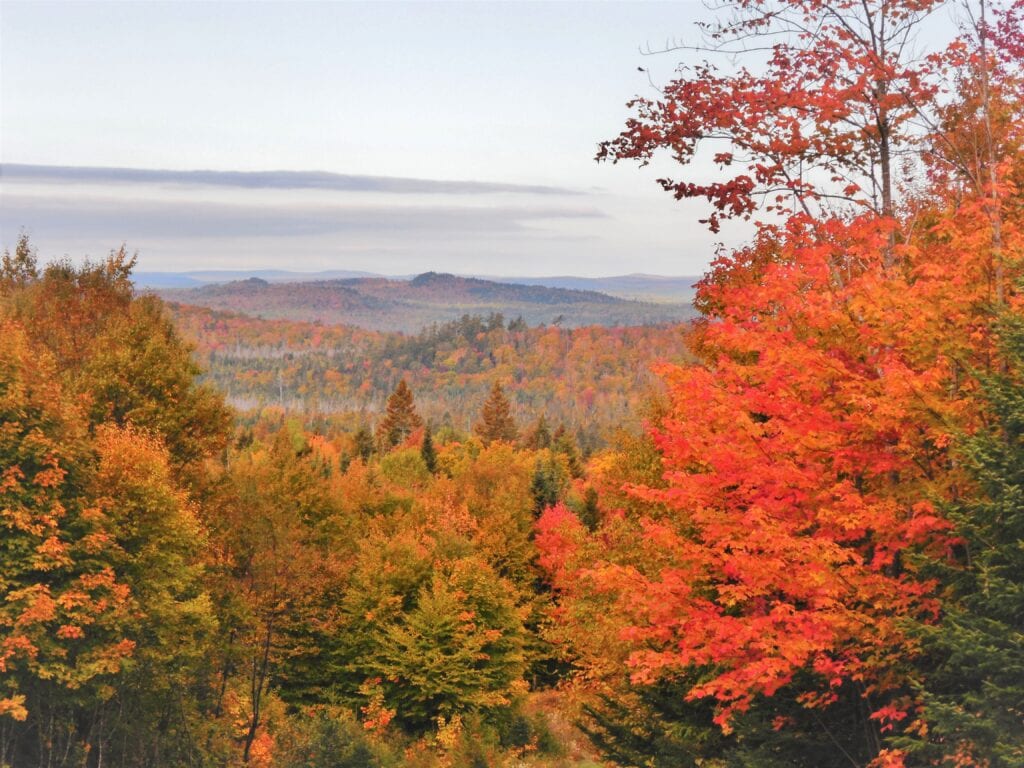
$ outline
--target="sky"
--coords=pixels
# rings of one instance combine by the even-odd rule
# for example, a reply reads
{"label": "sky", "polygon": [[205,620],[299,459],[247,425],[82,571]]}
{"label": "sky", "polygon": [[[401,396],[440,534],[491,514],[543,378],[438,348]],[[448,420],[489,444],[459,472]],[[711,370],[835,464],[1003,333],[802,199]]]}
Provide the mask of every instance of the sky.
{"label": "sky", "polygon": [[0,1],[0,245],[9,248],[26,231],[42,256],[100,257],[123,243],[139,254],[139,270],[150,271],[277,268],[304,271],[347,269],[399,275],[434,270],[471,274],[532,275],[699,274],[718,243],[734,233],[711,235],[699,223],[700,205],[676,202],[656,185],[656,177],[678,169],[594,162],[598,142],[616,136],[629,114],[625,101],[669,79],[678,63],[672,54],[640,55],[675,38],[694,38],[693,22],[705,13],[700,2],[559,3],[19,2]]}

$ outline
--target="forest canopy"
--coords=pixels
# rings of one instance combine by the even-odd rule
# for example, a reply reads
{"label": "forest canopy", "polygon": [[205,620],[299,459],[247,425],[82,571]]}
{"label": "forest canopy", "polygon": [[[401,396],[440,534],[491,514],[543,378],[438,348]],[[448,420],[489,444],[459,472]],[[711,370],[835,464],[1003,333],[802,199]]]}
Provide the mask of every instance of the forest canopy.
{"label": "forest canopy", "polygon": [[[1024,765],[1024,333],[1020,286],[1024,241],[1024,4],[968,6],[956,40],[917,56],[917,32],[940,3],[739,0],[703,29],[703,42],[672,52],[690,58],[656,98],[635,100],[625,130],[599,148],[599,159],[645,163],[668,158],[682,175],[659,182],[672,196],[706,201],[711,229],[736,216],[753,222],[751,240],[719,254],[697,289],[698,321],[681,327],[559,329],[476,315],[409,335],[255,318],[163,302],[133,290],[134,259],[123,247],[101,261],[42,263],[25,235],[0,265],[0,766],[215,766],[475,768],[479,766],[907,767]],[[690,163],[711,142],[720,174],[707,182],[688,176]],[[758,52],[763,68],[727,63]]]}

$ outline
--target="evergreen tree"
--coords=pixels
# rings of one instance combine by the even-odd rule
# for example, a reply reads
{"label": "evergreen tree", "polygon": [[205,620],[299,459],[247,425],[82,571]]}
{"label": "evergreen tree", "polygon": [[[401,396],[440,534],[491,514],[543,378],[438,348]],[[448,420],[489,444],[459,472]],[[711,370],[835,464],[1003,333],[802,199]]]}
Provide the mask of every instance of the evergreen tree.
{"label": "evergreen tree", "polygon": [[538,450],[550,448],[552,439],[551,432],[544,414],[541,414],[530,430],[524,437],[524,446],[529,449]]}
{"label": "evergreen tree", "polygon": [[530,489],[534,502],[534,513],[538,516],[547,508],[557,503],[566,482],[564,471],[555,458],[549,454],[546,459],[537,458]]}
{"label": "evergreen tree", "polygon": [[1024,573],[1024,345],[1024,318],[1015,318],[1003,327],[1007,372],[984,381],[984,397],[991,423],[963,443],[965,462],[977,485],[977,493],[948,509],[948,517],[955,526],[956,546],[953,559],[931,563],[931,569],[945,586],[947,594],[942,620],[936,625],[922,625],[919,629],[924,648],[923,719],[928,728],[918,730],[919,737],[902,739],[900,745],[928,758],[940,759],[954,751],[973,765],[1024,766]]}
{"label": "evergreen tree", "polygon": [[592,487],[587,487],[583,499],[583,503],[579,511],[578,516],[583,524],[591,531],[596,530],[600,523],[601,517],[599,506],[599,495],[597,490]]}
{"label": "evergreen tree", "polygon": [[511,332],[522,332],[528,330],[528,326],[521,315],[508,322],[507,330]]}
{"label": "evergreen tree", "polygon": [[641,765],[653,768],[695,768],[703,763],[713,765],[727,754],[730,740],[711,724],[712,708],[707,702],[687,702],[685,683],[666,678],[646,686],[632,686],[602,694],[595,700],[583,706],[581,720],[578,725],[601,755],[620,765]]}
{"label": "evergreen tree", "polygon": [[390,450],[404,441],[412,432],[424,424],[415,409],[413,394],[403,378],[387,401],[385,417],[377,427],[377,441],[384,451]]}
{"label": "evergreen tree", "polygon": [[552,450],[557,453],[561,454],[565,457],[570,474],[575,478],[582,477],[583,471],[579,448],[576,441],[573,437],[566,429],[564,425],[560,425],[554,434],[552,442]]}
{"label": "evergreen tree", "polygon": [[374,443],[373,436],[369,428],[365,425],[360,425],[353,437],[353,446],[356,456],[362,459],[364,463],[369,461],[374,449]]}
{"label": "evergreen tree", "polygon": [[433,441],[430,427],[428,426],[425,431],[421,447],[420,453],[424,463],[431,474],[436,474],[437,470],[437,456]]}
{"label": "evergreen tree", "polygon": [[480,421],[475,425],[474,430],[485,444],[497,441],[513,442],[517,439],[518,431],[511,413],[510,405],[499,382],[496,381],[492,387],[490,394],[482,409]]}

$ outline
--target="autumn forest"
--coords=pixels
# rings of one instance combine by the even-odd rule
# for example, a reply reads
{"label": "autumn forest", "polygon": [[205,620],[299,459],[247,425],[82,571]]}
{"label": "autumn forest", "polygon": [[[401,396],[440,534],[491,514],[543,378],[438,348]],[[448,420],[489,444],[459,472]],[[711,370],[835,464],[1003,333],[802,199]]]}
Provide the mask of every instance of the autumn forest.
{"label": "autumn forest", "polygon": [[[187,291],[163,298],[132,284],[136,258],[127,246],[100,260],[47,259],[23,233],[0,262],[0,765],[4,768],[585,768],[909,768],[913,766],[1024,766],[1024,46],[1024,3],[965,3],[954,9],[933,0],[737,0],[699,30],[701,43],[664,52],[685,62],[653,98],[634,98],[626,126],[597,149],[598,162],[667,169],[658,183],[713,231],[744,222],[746,242],[719,250],[697,287],[694,320],[667,321],[664,307],[647,306],[649,324],[594,323],[608,297],[588,292],[586,323],[541,322],[497,313],[465,314],[412,331],[378,311],[375,329],[314,319],[187,304]],[[954,15],[957,35],[940,43],[927,24]],[[713,180],[690,172],[711,158]]]}

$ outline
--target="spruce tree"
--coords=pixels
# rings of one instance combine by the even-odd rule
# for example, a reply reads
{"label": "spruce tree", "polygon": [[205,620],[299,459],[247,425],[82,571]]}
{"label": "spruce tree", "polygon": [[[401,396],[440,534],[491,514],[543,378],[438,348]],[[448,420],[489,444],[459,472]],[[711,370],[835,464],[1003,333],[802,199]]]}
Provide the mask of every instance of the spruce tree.
{"label": "spruce tree", "polygon": [[533,476],[531,480],[530,490],[534,503],[534,514],[539,517],[545,509],[552,506],[558,502],[565,484],[564,471],[560,469],[559,463],[548,453],[546,461],[540,458],[536,460]]}
{"label": "spruce tree", "polygon": [[498,441],[513,442],[517,439],[518,431],[511,413],[510,405],[499,382],[495,381],[489,396],[482,409],[480,421],[475,425],[474,430],[486,445]]}
{"label": "spruce tree", "polygon": [[1024,765],[1024,581],[1024,319],[1015,318],[1004,325],[1004,348],[1008,370],[983,382],[984,406],[989,415],[989,425],[963,442],[962,456],[976,484],[975,492],[946,511],[955,528],[953,557],[930,563],[931,574],[941,581],[946,597],[942,618],[938,624],[922,624],[918,629],[924,651],[922,666],[925,731],[915,738],[902,739],[900,745],[925,758],[940,759],[955,751],[992,768]]}
{"label": "spruce tree", "polygon": [[353,437],[353,449],[357,457],[361,458],[364,463],[368,462],[373,452],[374,448],[373,436],[369,428],[365,425],[360,425]]}
{"label": "spruce tree", "polygon": [[377,431],[377,440],[383,450],[388,451],[403,442],[412,432],[424,424],[415,409],[413,394],[403,378],[388,399],[385,416],[378,426]]}
{"label": "spruce tree", "polygon": [[565,456],[570,473],[573,477],[578,478],[583,476],[583,467],[580,456],[580,452],[576,441],[562,423],[558,428],[554,434],[552,442],[552,450]]}
{"label": "spruce tree", "polygon": [[599,526],[601,519],[601,513],[599,507],[599,495],[596,489],[592,487],[588,487],[584,493],[583,502],[579,510],[578,515],[581,522],[592,532]]}
{"label": "spruce tree", "polygon": [[552,437],[545,415],[541,414],[524,438],[524,443],[525,447],[533,450],[539,450],[551,447]]}
{"label": "spruce tree", "polygon": [[422,441],[420,453],[426,467],[431,474],[436,474],[437,470],[437,456],[432,437],[431,428],[427,426]]}

